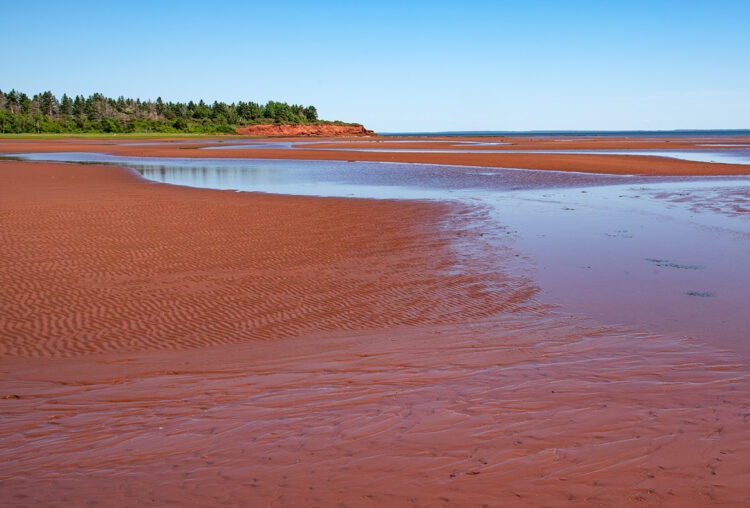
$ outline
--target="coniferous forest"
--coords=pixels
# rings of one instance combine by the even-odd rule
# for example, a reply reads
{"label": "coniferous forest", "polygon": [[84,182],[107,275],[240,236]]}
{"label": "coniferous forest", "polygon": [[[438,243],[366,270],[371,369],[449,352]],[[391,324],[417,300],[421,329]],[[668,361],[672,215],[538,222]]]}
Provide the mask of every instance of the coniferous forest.
{"label": "coniferous forest", "polygon": [[160,97],[153,101],[119,97],[115,99],[96,93],[86,97],[79,95],[72,97],[64,94],[59,99],[49,91],[30,96],[12,89],[8,92],[0,91],[0,134],[23,133],[230,133],[240,126],[259,124],[297,124],[342,123],[320,121],[315,106],[290,105],[283,102],[270,101],[263,105],[251,101],[234,103],[214,102],[208,105],[202,100],[195,102],[164,102]]}

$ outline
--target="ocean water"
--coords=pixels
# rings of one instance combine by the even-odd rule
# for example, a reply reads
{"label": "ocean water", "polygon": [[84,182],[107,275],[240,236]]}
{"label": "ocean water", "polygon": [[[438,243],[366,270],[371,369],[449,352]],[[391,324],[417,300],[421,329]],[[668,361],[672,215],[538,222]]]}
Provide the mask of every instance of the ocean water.
{"label": "ocean water", "polygon": [[583,130],[546,130],[524,131],[467,131],[411,132],[377,132],[382,136],[414,136],[425,137],[436,136],[475,137],[508,136],[525,137],[529,136],[540,137],[622,137],[645,138],[662,137],[713,138],[750,137],[750,129],[727,129],[725,130],[615,130],[611,131]]}

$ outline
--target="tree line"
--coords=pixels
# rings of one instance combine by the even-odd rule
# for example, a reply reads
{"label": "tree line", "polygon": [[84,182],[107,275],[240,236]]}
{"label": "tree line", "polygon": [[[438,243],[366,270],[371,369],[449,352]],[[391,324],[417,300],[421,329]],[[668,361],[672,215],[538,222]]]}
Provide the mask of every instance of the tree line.
{"label": "tree line", "polygon": [[87,97],[80,95],[72,97],[65,94],[59,99],[48,90],[30,97],[26,94],[13,89],[8,92],[0,91],[0,133],[174,133],[178,132],[197,133],[231,133],[239,126],[257,124],[296,124],[329,123],[319,120],[316,106],[289,105],[283,102],[269,101],[265,105],[241,101],[229,104],[216,101],[209,105],[202,100],[196,102],[164,102],[160,97],[153,101],[119,97],[115,100],[97,92]]}

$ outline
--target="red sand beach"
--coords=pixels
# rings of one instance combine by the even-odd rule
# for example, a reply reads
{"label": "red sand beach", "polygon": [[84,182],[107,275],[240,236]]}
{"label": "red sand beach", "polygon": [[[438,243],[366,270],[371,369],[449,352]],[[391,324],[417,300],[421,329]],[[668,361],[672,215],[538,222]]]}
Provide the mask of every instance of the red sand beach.
{"label": "red sand beach", "polygon": [[[210,506],[748,506],[747,466],[750,461],[750,373],[747,359],[697,340],[590,322],[539,303],[535,281],[511,269],[512,248],[494,252],[492,265],[476,261],[457,272],[456,235],[481,236],[471,225],[480,211],[458,205],[423,202],[294,197],[183,188],[144,181],[129,170],[91,165],[0,161],[0,239],[0,354],[2,419],[0,423],[0,498],[5,506]],[[1,141],[0,152],[97,151],[126,155],[351,159],[506,165],[505,155],[324,152],[304,148],[200,151],[195,144],[136,146],[100,140]],[[669,174],[748,174],[748,166],[698,163],[649,157],[537,154],[516,154],[513,167]]]}

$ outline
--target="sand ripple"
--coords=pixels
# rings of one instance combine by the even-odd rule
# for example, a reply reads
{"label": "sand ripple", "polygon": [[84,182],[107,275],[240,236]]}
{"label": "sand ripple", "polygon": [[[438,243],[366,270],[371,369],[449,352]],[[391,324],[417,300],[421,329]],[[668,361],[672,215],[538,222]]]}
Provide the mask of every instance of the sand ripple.
{"label": "sand ripple", "polygon": [[728,356],[658,337],[612,329],[596,329],[571,318],[515,315],[469,326],[426,327],[260,343],[251,348],[235,344],[206,350],[74,358],[40,369],[38,360],[23,360],[15,366],[14,381],[5,384],[12,396],[3,401],[0,444],[4,448],[0,492],[9,505],[77,505],[86,502],[138,506],[151,503],[182,506],[243,505],[248,499],[261,506],[559,506],[571,504],[590,506],[743,506],[749,495],[744,479],[750,446],[747,436],[749,394],[746,370]]}
{"label": "sand ripple", "polygon": [[[450,247],[456,236],[445,227],[446,220],[461,220],[460,212],[437,204],[298,198],[176,188],[140,181],[127,171],[92,166],[4,163],[0,216],[2,220],[4,256],[0,268],[4,290],[0,295],[0,354],[4,356],[67,356],[105,351],[188,348],[301,335],[312,332],[369,329],[398,326],[461,322],[527,306],[536,288],[527,281],[458,265],[458,253]],[[464,242],[480,237],[468,230],[462,232]]]}

